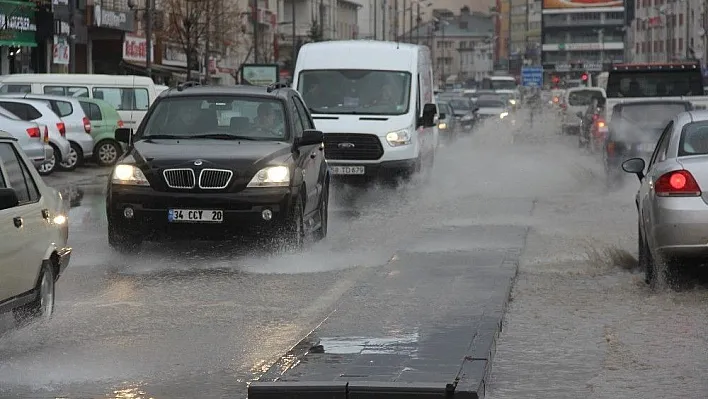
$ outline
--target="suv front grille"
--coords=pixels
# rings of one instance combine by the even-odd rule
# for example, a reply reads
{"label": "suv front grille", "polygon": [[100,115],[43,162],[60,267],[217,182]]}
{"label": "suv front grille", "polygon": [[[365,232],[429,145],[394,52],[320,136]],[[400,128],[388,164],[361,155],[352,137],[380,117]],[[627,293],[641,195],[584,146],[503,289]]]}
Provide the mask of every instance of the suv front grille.
{"label": "suv front grille", "polygon": [[226,188],[231,180],[233,173],[231,170],[219,169],[203,169],[200,174],[199,179],[199,188],[204,189],[222,189]]}
{"label": "suv front grille", "polygon": [[324,135],[325,151],[325,158],[331,160],[377,160],[383,156],[384,150],[379,139],[376,135],[368,134],[329,133],[328,133]]}
{"label": "suv front grille", "polygon": [[193,170],[188,168],[181,168],[177,169],[164,169],[163,174],[167,186],[174,189],[191,189],[195,187],[195,175]]}

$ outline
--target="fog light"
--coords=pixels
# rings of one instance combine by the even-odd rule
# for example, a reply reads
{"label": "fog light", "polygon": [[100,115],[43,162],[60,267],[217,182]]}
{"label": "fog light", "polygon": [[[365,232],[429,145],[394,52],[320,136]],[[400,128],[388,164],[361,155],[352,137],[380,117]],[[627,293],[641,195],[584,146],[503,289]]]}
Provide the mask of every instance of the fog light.
{"label": "fog light", "polygon": [[262,216],[263,220],[267,221],[271,220],[273,216],[273,212],[269,209],[266,209],[262,211]]}
{"label": "fog light", "polygon": [[134,211],[132,207],[126,207],[124,210],[123,214],[126,219],[132,219],[134,216]]}

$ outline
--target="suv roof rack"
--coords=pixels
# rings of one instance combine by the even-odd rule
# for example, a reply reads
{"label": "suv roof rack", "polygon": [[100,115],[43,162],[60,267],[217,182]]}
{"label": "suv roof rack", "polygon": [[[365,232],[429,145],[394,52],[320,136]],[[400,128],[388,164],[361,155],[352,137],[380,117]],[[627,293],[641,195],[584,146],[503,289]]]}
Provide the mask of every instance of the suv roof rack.
{"label": "suv roof rack", "polygon": [[178,91],[182,91],[187,88],[197,86],[201,86],[201,83],[196,81],[189,81],[178,85],[177,88]]}
{"label": "suv roof rack", "polygon": [[283,88],[288,88],[289,86],[290,85],[286,82],[282,81],[280,82],[276,82],[271,84],[267,86],[267,92],[269,93],[275,90],[277,90]]}

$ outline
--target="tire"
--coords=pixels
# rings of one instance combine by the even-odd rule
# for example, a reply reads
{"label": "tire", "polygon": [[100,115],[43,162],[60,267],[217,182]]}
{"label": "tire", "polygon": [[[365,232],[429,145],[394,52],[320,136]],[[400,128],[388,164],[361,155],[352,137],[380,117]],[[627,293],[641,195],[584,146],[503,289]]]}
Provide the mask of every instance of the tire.
{"label": "tire", "polygon": [[297,252],[303,249],[305,236],[304,215],[304,204],[302,198],[302,196],[298,195],[287,218],[284,231],[284,245],[287,251]]}
{"label": "tire", "polygon": [[59,166],[61,170],[66,171],[72,171],[76,169],[80,165],[83,163],[83,152],[80,146],[74,142],[70,142],[70,154],[69,161],[60,163]]}
{"label": "tire", "polygon": [[329,194],[329,180],[327,177],[321,198],[319,208],[321,224],[319,228],[314,232],[314,237],[317,242],[323,239],[327,236],[328,228],[328,216]]}
{"label": "tire", "polygon": [[113,166],[117,161],[122,154],[123,151],[121,146],[115,140],[105,139],[96,144],[94,148],[94,159],[97,164],[101,166]]}
{"label": "tire", "polygon": [[129,253],[138,251],[142,243],[142,238],[136,234],[132,234],[122,231],[113,226],[109,222],[108,231],[108,242],[110,247],[117,252],[122,253]]}
{"label": "tire", "polygon": [[40,175],[45,176],[51,175],[52,173],[58,169],[59,165],[57,161],[57,154],[60,154],[59,150],[56,145],[49,143],[53,150],[53,154],[49,161],[37,168]]}
{"label": "tire", "polygon": [[29,303],[20,307],[13,309],[13,315],[17,325],[22,326],[26,325],[33,321],[46,321],[53,315],[55,302],[55,277],[53,268],[50,261],[44,261],[41,270],[39,279],[36,287],[38,294],[36,299]]}

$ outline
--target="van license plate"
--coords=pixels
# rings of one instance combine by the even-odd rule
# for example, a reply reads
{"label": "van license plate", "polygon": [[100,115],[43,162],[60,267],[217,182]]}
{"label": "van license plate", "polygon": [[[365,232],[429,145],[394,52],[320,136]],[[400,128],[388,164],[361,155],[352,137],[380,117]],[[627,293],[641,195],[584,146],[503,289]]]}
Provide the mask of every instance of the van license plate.
{"label": "van license plate", "polygon": [[223,222],[223,210],[208,210],[186,209],[168,209],[168,221],[176,223],[182,222],[201,223],[219,223]]}
{"label": "van license plate", "polygon": [[365,166],[330,166],[332,174],[337,175],[365,175]]}

